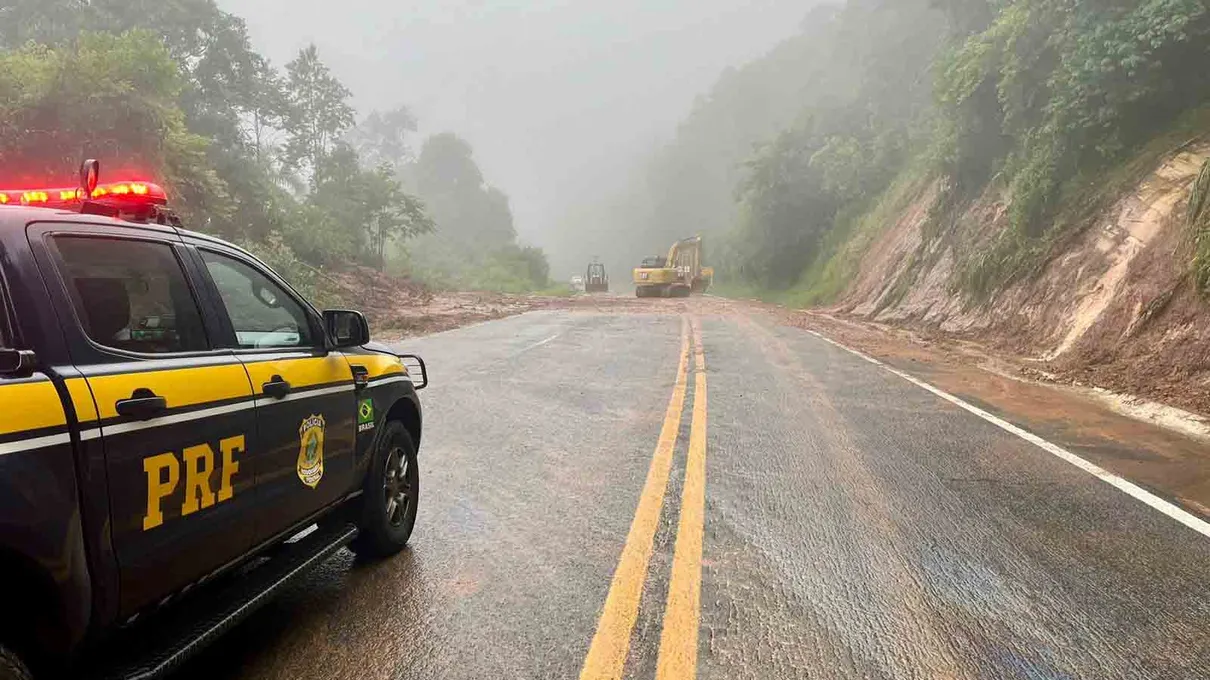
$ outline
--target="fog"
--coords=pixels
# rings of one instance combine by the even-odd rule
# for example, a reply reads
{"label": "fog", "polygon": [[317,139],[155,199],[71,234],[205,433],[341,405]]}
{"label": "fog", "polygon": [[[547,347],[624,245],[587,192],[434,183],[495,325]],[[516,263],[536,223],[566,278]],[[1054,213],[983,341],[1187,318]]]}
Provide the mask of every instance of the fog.
{"label": "fog", "polygon": [[[420,135],[450,130],[470,140],[488,181],[509,194],[521,240],[547,248],[555,277],[565,277],[591,253],[577,247],[577,221],[591,215],[635,177],[645,157],[673,134],[676,126],[724,68],[753,59],[796,31],[809,3],[798,0],[602,0],[578,2],[537,2],[421,0],[398,4],[383,0],[348,0],[338,3],[315,0],[219,0],[220,7],[245,18],[255,47],[280,67],[311,41],[337,76],[352,90],[359,113],[405,105],[420,119]],[[618,272],[632,263],[615,263]]]}

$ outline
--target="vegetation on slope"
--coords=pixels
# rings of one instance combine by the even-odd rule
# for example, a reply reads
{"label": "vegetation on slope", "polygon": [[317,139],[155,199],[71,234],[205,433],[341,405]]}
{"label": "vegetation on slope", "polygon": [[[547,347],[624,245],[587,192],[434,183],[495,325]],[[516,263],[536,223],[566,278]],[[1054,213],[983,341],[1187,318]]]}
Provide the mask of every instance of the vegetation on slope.
{"label": "vegetation on slope", "polygon": [[[975,299],[984,299],[1036,268],[1080,228],[1116,183],[1139,169],[1127,159],[1152,158],[1150,143],[1173,130],[1197,135],[1206,131],[1203,118],[1188,113],[1206,104],[1210,90],[1210,13],[1202,0],[852,0],[812,11],[800,33],[754,64],[724,75],[684,123],[649,179],[658,208],[642,231],[664,235],[704,230],[727,239],[721,258],[725,276],[765,289],[800,291],[799,300],[818,303],[839,294],[869,236],[894,218],[886,208],[902,203],[904,186],[927,186],[920,178],[939,179],[944,190],[929,235],[949,234],[962,208],[992,188],[1007,197],[1009,225],[986,251],[964,254],[951,283]],[[759,101],[731,93],[791,92]],[[720,206],[718,196],[731,196],[732,202]]]}
{"label": "vegetation on slope", "polygon": [[[131,2],[127,0],[43,0],[10,3],[0,28],[0,185],[57,185],[72,177],[83,156],[101,158],[107,177],[136,174],[166,183],[174,204],[191,227],[246,244],[307,290],[321,285],[320,269],[362,265],[411,275],[430,273],[415,264],[425,259],[410,253],[421,236],[436,234],[458,244],[443,281],[509,289],[546,287],[545,254],[517,245],[506,196],[486,185],[474,167],[477,184],[460,184],[452,195],[448,184],[463,179],[445,172],[458,162],[473,164],[468,145],[450,151],[442,135],[429,139],[418,160],[410,152],[417,122],[405,108],[368,114],[358,125],[349,90],[327,69],[314,45],[304,49],[280,71],[251,47],[243,21],[206,0]],[[472,214],[453,213],[447,205],[488,195],[491,209]]]}

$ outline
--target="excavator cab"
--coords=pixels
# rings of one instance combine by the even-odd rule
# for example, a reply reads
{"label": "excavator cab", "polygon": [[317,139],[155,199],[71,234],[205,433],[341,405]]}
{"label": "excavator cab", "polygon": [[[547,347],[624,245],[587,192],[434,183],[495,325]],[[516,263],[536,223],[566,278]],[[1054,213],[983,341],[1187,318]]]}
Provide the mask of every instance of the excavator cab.
{"label": "excavator cab", "polygon": [[640,266],[633,271],[633,280],[637,297],[686,297],[692,294],[703,294],[712,284],[714,271],[712,267],[703,266],[703,248],[701,235],[679,241],[672,246],[667,257],[658,256],[645,258]]}

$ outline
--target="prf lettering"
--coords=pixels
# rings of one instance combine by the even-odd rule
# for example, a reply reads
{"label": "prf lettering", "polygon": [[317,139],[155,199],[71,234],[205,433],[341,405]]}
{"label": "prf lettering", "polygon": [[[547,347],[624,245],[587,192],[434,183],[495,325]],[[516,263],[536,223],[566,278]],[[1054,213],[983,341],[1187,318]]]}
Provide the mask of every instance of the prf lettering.
{"label": "prf lettering", "polygon": [[186,516],[231,499],[234,494],[232,479],[239,470],[239,464],[235,459],[236,453],[243,453],[245,449],[245,437],[240,435],[221,440],[219,444],[221,453],[221,467],[218,473],[218,489],[216,494],[211,480],[216,470],[216,455],[212,447],[205,443],[185,448],[179,458],[175,452],[168,452],[145,458],[143,464],[147,482],[147,504],[143,524],[144,531],[160,526],[163,522],[163,504],[177,489],[181,481],[182,466],[184,470],[184,493],[179,514]]}

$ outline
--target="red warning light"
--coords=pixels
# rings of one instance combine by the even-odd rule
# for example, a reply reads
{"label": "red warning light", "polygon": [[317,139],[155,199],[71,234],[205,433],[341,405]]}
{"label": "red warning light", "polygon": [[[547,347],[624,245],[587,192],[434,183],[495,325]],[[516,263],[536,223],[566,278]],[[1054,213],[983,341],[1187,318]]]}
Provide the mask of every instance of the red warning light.
{"label": "red warning light", "polygon": [[12,190],[0,190],[0,205],[21,205],[107,214],[120,215],[133,215],[141,219],[150,214],[162,214],[154,206],[167,206],[167,195],[163,188],[154,183],[139,180],[99,183],[99,161],[89,159],[83,163],[80,170],[80,183],[78,187],[66,188],[32,188]]}
{"label": "red warning light", "polygon": [[[91,192],[91,199],[134,204],[166,205],[167,195],[163,188],[151,182],[138,182],[118,182],[96,185]],[[57,189],[34,189],[0,190],[0,204],[17,204],[41,206],[64,207],[82,202],[82,198],[86,195],[82,189],[55,188]]]}

